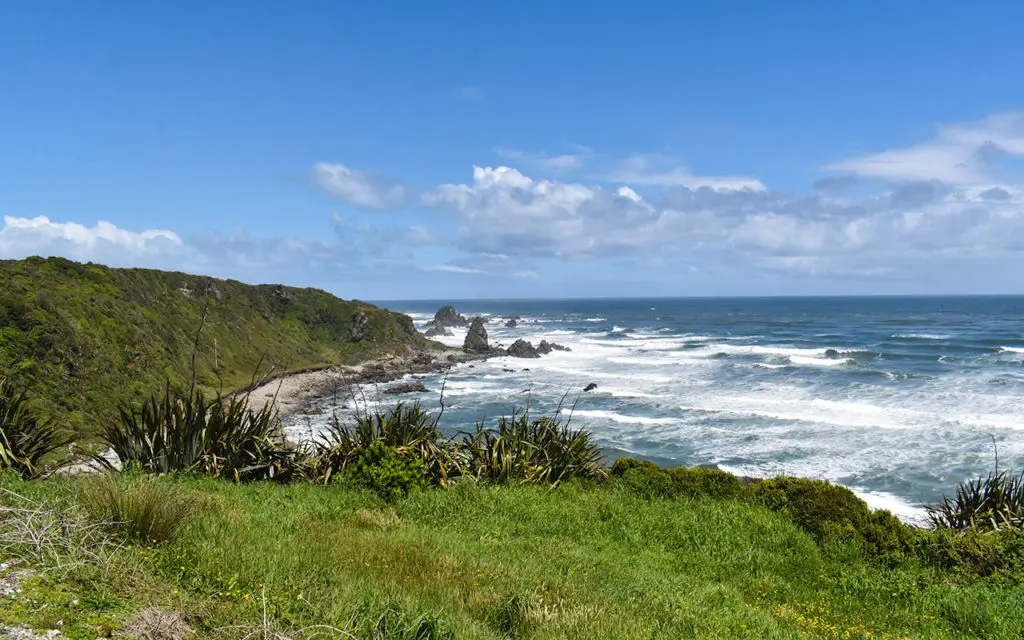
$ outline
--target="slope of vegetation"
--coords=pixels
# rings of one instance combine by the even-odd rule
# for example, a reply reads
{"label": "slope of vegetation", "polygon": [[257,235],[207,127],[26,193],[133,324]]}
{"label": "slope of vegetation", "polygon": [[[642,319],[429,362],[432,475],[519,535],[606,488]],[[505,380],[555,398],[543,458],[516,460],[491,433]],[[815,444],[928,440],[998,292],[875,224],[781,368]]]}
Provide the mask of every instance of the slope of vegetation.
{"label": "slope of vegetation", "polygon": [[412,346],[427,345],[408,317],[356,301],[343,301],[324,291],[271,285],[253,286],[234,281],[143,269],[117,269],[54,258],[32,258],[20,261],[0,261],[0,377],[9,376],[32,389],[32,399],[79,432],[94,433],[97,425],[116,416],[117,408],[128,399],[138,399],[161,389],[166,381],[189,385],[196,335],[200,335],[194,368],[200,388],[229,390],[247,384],[255,374],[357,361]]}

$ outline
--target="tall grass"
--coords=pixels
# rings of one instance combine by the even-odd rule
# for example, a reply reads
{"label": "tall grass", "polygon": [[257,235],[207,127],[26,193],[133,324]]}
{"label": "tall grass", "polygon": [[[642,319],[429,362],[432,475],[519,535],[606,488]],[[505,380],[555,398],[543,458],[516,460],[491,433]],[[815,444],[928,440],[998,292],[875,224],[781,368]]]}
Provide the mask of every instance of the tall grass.
{"label": "tall grass", "polygon": [[130,405],[120,408],[120,419],[103,429],[101,438],[116,454],[123,464],[134,463],[147,473],[160,474],[178,472],[200,471],[216,477],[227,477],[237,481],[278,478],[285,479],[295,474],[295,454],[284,446],[277,429],[277,413],[269,403],[259,410],[250,409],[247,396],[215,397],[209,399],[199,390],[186,391],[167,385],[163,397],[152,396],[137,405]]}
{"label": "tall grass", "polygon": [[465,473],[479,479],[500,482],[548,483],[556,485],[570,478],[597,480],[605,477],[602,451],[592,438],[590,433],[582,429],[572,429],[567,421],[563,421],[557,417],[531,420],[527,412],[499,418],[497,428],[489,429],[478,423],[474,432],[464,434],[458,446],[463,458]]}
{"label": "tall grass", "polygon": [[[21,389],[8,378],[0,378],[0,471],[10,469],[24,477],[34,477],[45,473],[44,460],[70,443],[70,439],[63,437],[53,419],[43,419],[35,415],[29,406],[26,390]],[[53,466],[59,466],[64,462],[56,459]]]}
{"label": "tall grass", "polygon": [[87,481],[82,487],[77,498],[91,518],[120,532],[129,539],[146,543],[162,543],[173,539],[184,525],[197,513],[197,507],[193,497],[182,492],[178,487],[158,479],[136,476],[120,477],[113,474],[104,474]]}

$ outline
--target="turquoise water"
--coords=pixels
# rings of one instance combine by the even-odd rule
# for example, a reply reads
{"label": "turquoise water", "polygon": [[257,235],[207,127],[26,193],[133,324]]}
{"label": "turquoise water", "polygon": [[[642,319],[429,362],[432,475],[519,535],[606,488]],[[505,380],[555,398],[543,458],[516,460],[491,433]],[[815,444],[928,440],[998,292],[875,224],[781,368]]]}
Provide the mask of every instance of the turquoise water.
{"label": "turquoise water", "polygon": [[[452,431],[529,404],[534,415],[553,413],[564,395],[575,425],[588,427],[610,452],[644,457],[664,464],[711,465],[749,476],[788,474],[828,479],[851,487],[871,502],[911,517],[962,479],[992,469],[994,437],[1002,467],[1024,467],[1024,297],[919,298],[828,298],[452,301],[387,302],[381,305],[410,314],[421,328],[440,304],[451,302],[466,316],[485,315],[492,343],[508,345],[517,338],[555,341],[573,349],[534,360],[502,358],[452,369],[447,380],[443,425]],[[404,397],[437,408],[441,379],[435,375],[423,378],[431,393]],[[500,315],[522,315],[519,328],[506,329]],[[463,332],[443,341],[461,345]],[[597,383],[597,390],[582,394],[584,385]]]}

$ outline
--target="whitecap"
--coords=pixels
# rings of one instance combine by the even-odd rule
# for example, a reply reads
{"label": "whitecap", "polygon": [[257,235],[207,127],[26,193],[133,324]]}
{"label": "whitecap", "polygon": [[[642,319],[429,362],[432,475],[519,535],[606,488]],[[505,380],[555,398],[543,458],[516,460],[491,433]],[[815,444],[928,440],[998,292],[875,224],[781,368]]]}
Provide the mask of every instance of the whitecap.
{"label": "whitecap", "polygon": [[1005,353],[1024,354],[1024,348],[1018,347],[1001,346],[1003,347],[999,347],[999,351]]}
{"label": "whitecap", "polygon": [[671,418],[659,418],[640,416],[630,416],[613,411],[601,410],[578,410],[573,413],[574,418],[577,417],[604,420],[610,420],[618,423],[631,424],[657,425],[676,424],[678,420]]}
{"label": "whitecap", "polygon": [[889,338],[896,339],[912,339],[935,340],[947,340],[952,338],[953,336],[946,334],[911,333],[906,334],[892,334]]}

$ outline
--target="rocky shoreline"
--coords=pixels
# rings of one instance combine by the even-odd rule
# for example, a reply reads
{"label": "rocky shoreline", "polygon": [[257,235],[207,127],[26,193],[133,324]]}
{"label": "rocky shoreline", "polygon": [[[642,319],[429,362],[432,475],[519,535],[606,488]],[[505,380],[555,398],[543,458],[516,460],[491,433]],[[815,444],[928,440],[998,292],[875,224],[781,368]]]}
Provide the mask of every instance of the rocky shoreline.
{"label": "rocky shoreline", "polygon": [[[489,345],[484,319],[479,317],[469,320],[458,314],[454,307],[446,306],[440,309],[428,326],[427,336],[445,334],[452,327],[470,327],[462,349],[451,347],[426,350],[412,349],[401,355],[391,355],[351,366],[337,365],[326,368],[285,373],[263,382],[252,388],[238,391],[247,394],[250,408],[259,409],[269,402],[274,403],[282,419],[304,412],[315,399],[334,393],[350,395],[361,385],[393,382],[406,376],[440,372],[462,363],[484,360],[495,357],[537,358],[555,351],[570,351],[568,347],[543,341],[536,347],[523,340],[518,340],[506,350]],[[425,390],[420,382],[414,381],[383,389],[385,394],[400,394]],[[511,323],[516,317],[509,317]]]}

